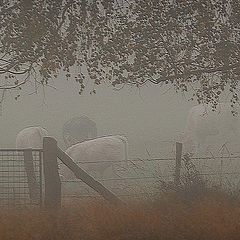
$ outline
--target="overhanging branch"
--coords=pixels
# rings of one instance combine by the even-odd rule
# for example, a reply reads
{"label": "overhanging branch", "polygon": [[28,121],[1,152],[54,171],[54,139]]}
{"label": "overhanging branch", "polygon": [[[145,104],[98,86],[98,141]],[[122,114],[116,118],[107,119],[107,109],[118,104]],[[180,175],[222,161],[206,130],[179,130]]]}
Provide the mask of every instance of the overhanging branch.
{"label": "overhanging branch", "polygon": [[194,70],[182,73],[183,74],[176,74],[163,78],[156,79],[154,82],[152,79],[148,79],[148,81],[154,83],[154,84],[158,84],[161,82],[171,81],[176,79],[179,78],[184,78],[192,76],[201,74],[210,73],[224,72],[236,69],[236,68],[240,67],[240,64],[238,63],[235,64],[226,66],[224,66],[213,68],[209,68]]}
{"label": "overhanging branch", "polygon": [[30,71],[28,71],[28,73],[25,79],[21,82],[17,84],[13,85],[4,85],[0,86],[0,90],[8,90],[15,89],[25,84],[29,78],[30,76]]}

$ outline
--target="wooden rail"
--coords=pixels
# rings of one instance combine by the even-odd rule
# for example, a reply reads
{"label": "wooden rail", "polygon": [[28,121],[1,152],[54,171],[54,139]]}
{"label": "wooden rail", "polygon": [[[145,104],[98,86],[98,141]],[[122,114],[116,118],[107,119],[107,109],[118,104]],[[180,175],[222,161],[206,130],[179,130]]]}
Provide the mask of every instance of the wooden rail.
{"label": "wooden rail", "polygon": [[71,157],[64,152],[58,147],[57,148],[57,155],[60,160],[73,172],[76,177],[76,178],[80,179],[90,187],[96,191],[106,199],[112,203],[117,204],[123,204],[123,202],[115,195],[103,185],[92,177],[75,163]]}

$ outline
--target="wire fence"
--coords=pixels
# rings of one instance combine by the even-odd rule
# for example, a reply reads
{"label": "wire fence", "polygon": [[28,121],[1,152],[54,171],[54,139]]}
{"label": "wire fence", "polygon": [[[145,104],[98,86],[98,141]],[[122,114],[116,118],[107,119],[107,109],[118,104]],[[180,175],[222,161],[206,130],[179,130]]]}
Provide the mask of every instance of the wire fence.
{"label": "wire fence", "polygon": [[[175,172],[176,157],[167,157],[165,158],[154,158],[142,159],[138,158],[119,161],[103,160],[105,161],[76,162],[79,166],[89,173],[116,195],[124,199],[138,199],[153,198],[159,194],[161,189],[162,183],[173,183]],[[42,160],[42,150],[32,149],[31,154],[33,162],[33,171],[38,187],[37,198],[32,199],[31,195],[29,179],[26,169],[25,153],[30,150],[24,149],[19,150],[13,149],[0,150],[0,206],[8,206],[12,205],[16,206],[29,205],[41,205],[43,193]],[[211,156],[191,158],[191,160],[198,170],[198,175],[215,186],[219,186],[226,188],[238,189],[240,185],[240,156],[236,155],[229,155],[227,156]],[[62,195],[63,199],[74,199],[99,198],[99,195],[82,181],[75,178],[73,174],[68,179],[62,179]],[[96,169],[102,165],[106,168],[101,177],[98,172],[92,172],[88,169]],[[184,161],[182,161],[181,175],[184,175]],[[63,163],[59,162],[60,174]]]}
{"label": "wire fence", "polygon": [[7,149],[1,149],[0,152],[0,206],[20,206],[37,205],[41,205],[42,197],[42,174],[41,170],[42,158],[42,151],[33,149],[31,152],[32,164],[33,171],[32,174],[33,174],[38,185],[37,193],[38,197],[33,200],[30,195],[29,180],[29,176],[27,173],[26,158],[25,154],[27,150]]}
{"label": "wire fence", "polygon": [[[137,199],[152,198],[160,193],[160,188],[162,183],[173,183],[175,171],[175,157],[170,158],[134,159],[118,161],[119,162],[103,160],[105,161],[76,162],[78,165],[87,171],[90,165],[100,165],[104,163],[111,163],[112,165],[105,171],[104,175],[100,177],[91,173],[98,180],[118,196],[125,199]],[[223,188],[229,188],[236,189],[240,187],[240,156],[234,155],[230,156],[212,156],[192,158],[191,160],[198,170],[198,174],[206,181],[215,186],[220,186]],[[62,181],[63,191],[63,199],[76,198],[99,198],[98,194],[88,187],[82,181],[75,179],[73,175],[72,178]],[[182,162],[181,174],[184,175],[184,162]]]}

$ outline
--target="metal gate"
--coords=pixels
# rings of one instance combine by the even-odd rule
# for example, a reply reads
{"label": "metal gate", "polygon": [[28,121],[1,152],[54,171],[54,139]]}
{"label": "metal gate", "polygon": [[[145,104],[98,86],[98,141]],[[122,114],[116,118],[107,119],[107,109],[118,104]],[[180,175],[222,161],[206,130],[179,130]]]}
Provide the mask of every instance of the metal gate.
{"label": "metal gate", "polygon": [[20,206],[42,206],[42,190],[43,186],[42,181],[42,150],[36,149],[0,149],[0,206]]}

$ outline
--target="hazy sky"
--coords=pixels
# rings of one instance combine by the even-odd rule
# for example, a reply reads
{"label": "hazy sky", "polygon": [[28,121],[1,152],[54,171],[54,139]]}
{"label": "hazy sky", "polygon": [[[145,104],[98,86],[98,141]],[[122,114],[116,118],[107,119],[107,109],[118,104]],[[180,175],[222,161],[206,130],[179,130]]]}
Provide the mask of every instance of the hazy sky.
{"label": "hazy sky", "polygon": [[114,91],[110,88],[103,86],[98,87],[96,95],[91,95],[86,92],[83,96],[79,96],[74,82],[69,82],[59,77],[55,82],[56,89],[46,89],[45,101],[42,93],[30,95],[24,94],[17,102],[10,95],[3,105],[3,114],[0,118],[0,130],[1,134],[0,143],[0,148],[15,147],[15,139],[18,132],[27,126],[40,125],[46,128],[58,141],[60,146],[63,147],[62,132],[62,127],[65,121],[74,116],[86,115],[97,123],[98,136],[112,134],[126,134],[129,140],[129,149],[131,157],[143,157],[147,155],[146,148],[154,156],[159,156],[169,143],[162,143],[165,141],[169,141],[173,140],[184,130],[187,114],[191,106],[196,104],[192,102],[188,102],[180,94],[176,94],[173,90],[167,92],[158,86],[150,85],[139,90],[135,88],[127,88],[120,91]]}

